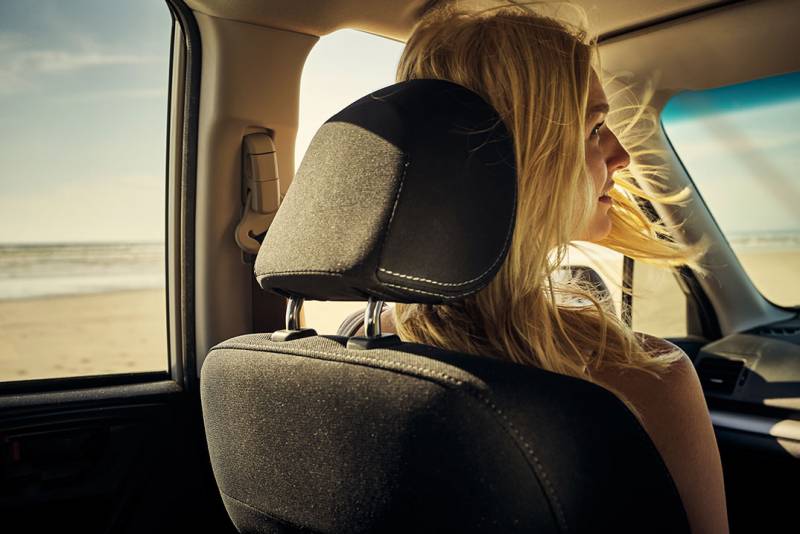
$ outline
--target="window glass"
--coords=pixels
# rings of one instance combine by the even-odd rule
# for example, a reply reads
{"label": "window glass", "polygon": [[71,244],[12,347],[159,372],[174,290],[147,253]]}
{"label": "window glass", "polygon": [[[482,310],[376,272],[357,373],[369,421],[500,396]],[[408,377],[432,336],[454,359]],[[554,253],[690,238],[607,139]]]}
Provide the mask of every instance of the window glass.
{"label": "window glass", "polygon": [[715,89],[681,93],[672,98],[662,113],[663,126],[672,144],[731,246],[753,282],[766,298],[780,305],[800,305],[800,173],[800,129],[800,72]]}
{"label": "window glass", "polygon": [[[357,99],[371,92],[394,83],[397,64],[404,44],[396,41],[354,30],[341,30],[321,38],[309,54],[302,75],[300,94],[300,119],[296,141],[295,164],[297,169],[311,140],[318,129],[327,119]],[[351,313],[365,308],[365,302],[334,302],[306,301],[303,306],[303,324],[322,334],[334,334],[343,320]]]}
{"label": "window glass", "polygon": [[167,98],[172,18],[163,0],[132,2],[38,0],[4,0],[0,5],[0,273],[0,381],[167,370],[164,250]]}
{"label": "window glass", "polygon": [[685,337],[688,332],[686,306],[686,296],[683,292],[673,271],[637,261],[634,265],[632,309],[632,326],[635,331],[642,332],[661,337]]}
{"label": "window glass", "polygon": [[622,308],[622,288],[623,254],[592,243],[576,241],[568,249],[568,253],[563,263],[564,267],[588,267],[594,270],[596,274],[600,276],[609,292],[615,315],[620,316]]}
{"label": "window glass", "polygon": [[[687,335],[686,297],[671,270],[653,266],[638,261],[634,263],[633,296],[631,300],[631,317],[633,330],[660,337],[682,337]],[[621,253],[588,242],[575,242],[569,249],[565,264],[573,267],[590,267],[599,275],[608,289],[617,316],[621,316],[622,308],[623,267],[624,257]]]}

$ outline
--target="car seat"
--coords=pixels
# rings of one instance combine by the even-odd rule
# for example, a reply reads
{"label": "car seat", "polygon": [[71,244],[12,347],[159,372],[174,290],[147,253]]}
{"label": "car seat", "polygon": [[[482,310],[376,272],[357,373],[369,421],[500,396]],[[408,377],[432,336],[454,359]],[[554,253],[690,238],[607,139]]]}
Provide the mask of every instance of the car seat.
{"label": "car seat", "polygon": [[[211,464],[227,511],[240,532],[688,532],[688,522],[676,488],[656,448],[631,412],[610,392],[587,381],[497,359],[401,341],[396,335],[379,332],[382,301],[451,305],[486,286],[503,263],[515,228],[516,184],[513,143],[499,115],[480,96],[456,84],[438,80],[415,80],[396,84],[361,98],[327,121],[316,134],[258,254],[254,272],[261,287],[289,298],[286,330],[241,336],[220,343],[210,351],[201,371],[201,398]],[[367,301],[364,337],[321,336],[297,323],[303,299]]]}

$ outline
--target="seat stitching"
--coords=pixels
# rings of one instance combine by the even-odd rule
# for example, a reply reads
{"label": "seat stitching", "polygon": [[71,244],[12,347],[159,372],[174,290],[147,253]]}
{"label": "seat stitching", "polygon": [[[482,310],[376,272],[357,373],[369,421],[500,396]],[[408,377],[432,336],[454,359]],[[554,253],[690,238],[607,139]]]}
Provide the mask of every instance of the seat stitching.
{"label": "seat stitching", "polygon": [[446,298],[461,298],[465,295],[447,295],[435,292],[428,291],[412,288],[405,286],[384,282],[383,285],[407,291]]}
{"label": "seat stitching", "polygon": [[397,192],[395,198],[391,214],[386,226],[386,233],[384,234],[381,246],[381,251],[383,248],[384,243],[385,245],[385,240],[394,218],[404,184],[408,169],[410,165],[410,162],[406,154],[406,160],[404,164],[403,174],[402,174]]}
{"label": "seat stitching", "polygon": [[320,534],[320,532],[309,527],[304,526],[277,516],[273,514],[260,509],[248,503],[244,502],[239,499],[220,489],[220,493],[242,505],[252,510],[286,526]]}
{"label": "seat stitching", "polygon": [[291,274],[329,274],[342,275],[344,271],[342,270],[318,270],[309,269],[305,270],[296,270],[274,271],[269,272],[259,276],[259,278],[264,278],[276,275]]}
{"label": "seat stitching", "polygon": [[462,286],[474,282],[484,276],[494,265],[493,263],[492,266],[483,273],[476,277],[464,282],[455,283],[441,282],[421,277],[403,274],[392,271],[381,267],[379,271],[398,277],[415,281],[420,281],[442,286]]}
{"label": "seat stitching", "polygon": [[275,352],[290,355],[298,354],[314,358],[320,355],[351,360],[357,363],[368,364],[377,364],[382,369],[391,371],[393,369],[385,367],[387,363],[408,370],[439,378],[445,381],[458,386],[472,386],[459,390],[477,399],[487,406],[507,424],[506,428],[523,446],[534,462],[534,471],[543,484],[546,493],[551,500],[564,532],[568,531],[568,527],[565,514],[552,484],[535,452],[531,446],[508,418],[493,401],[481,393],[472,389],[473,385],[444,373],[423,367],[406,364],[398,361],[357,356],[346,353],[333,353],[321,350],[308,351],[300,348],[294,348],[290,351],[281,350],[276,347],[265,347],[239,342],[235,345],[218,345],[212,348],[210,352],[221,349],[250,350],[261,352]]}
{"label": "seat stitching", "polygon": [[405,181],[410,163],[408,156],[408,154],[404,154],[403,172],[400,178],[389,219],[387,221],[382,233],[381,238],[378,256],[378,263],[382,259],[387,237],[391,227],[399,202],[400,197]]}
{"label": "seat stitching", "polygon": [[[442,282],[413,275],[399,273],[383,268],[379,267],[379,271],[395,276],[415,281],[420,281],[442,286],[447,286],[454,287],[466,285],[476,281],[480,279],[495,268],[499,261],[503,258],[509,244],[513,231],[515,225],[512,219],[512,224],[509,224],[503,245],[499,253],[490,266],[482,273],[476,277],[463,282]],[[384,239],[388,233],[397,205],[399,202],[400,192],[402,189],[403,181],[402,181],[396,197],[395,202]],[[516,193],[515,198],[513,212],[516,212]],[[393,286],[408,289],[402,286]],[[404,171],[403,179],[406,177]]]}

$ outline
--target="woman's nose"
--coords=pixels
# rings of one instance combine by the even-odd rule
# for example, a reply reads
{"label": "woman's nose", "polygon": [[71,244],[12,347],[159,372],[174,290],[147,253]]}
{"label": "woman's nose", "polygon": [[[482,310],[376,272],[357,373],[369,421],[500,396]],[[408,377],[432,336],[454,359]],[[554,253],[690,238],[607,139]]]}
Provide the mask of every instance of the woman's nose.
{"label": "woman's nose", "polygon": [[617,170],[626,168],[630,163],[630,155],[620,143],[616,135],[609,131],[608,134],[607,144],[608,144],[606,161],[609,173],[610,174]]}

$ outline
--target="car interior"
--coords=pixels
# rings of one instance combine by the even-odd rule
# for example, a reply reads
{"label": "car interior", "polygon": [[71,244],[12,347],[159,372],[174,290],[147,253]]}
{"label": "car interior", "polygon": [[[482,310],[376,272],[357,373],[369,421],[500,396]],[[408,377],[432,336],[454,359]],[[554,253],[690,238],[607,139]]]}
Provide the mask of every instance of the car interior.
{"label": "car interior", "polygon": [[[315,49],[338,32],[351,31],[402,45],[421,16],[442,0],[330,0],[322,3],[275,0],[166,0],[165,15],[171,22],[163,191],[163,257],[164,369],[11,379],[0,373],[0,512],[5,532],[38,532],[60,527],[85,532],[283,532],[512,531],[689,532],[686,516],[664,463],[632,414],[614,395],[593,384],[533,368],[402,341],[381,320],[397,302],[444,303],[478,290],[489,282],[505,256],[514,221],[515,185],[507,161],[513,149],[496,124],[496,113],[472,93],[448,81],[387,82],[350,96],[325,117],[302,155],[295,157],[306,101],[300,93]],[[681,266],[665,276],[677,297],[660,298],[647,266],[620,256],[616,275],[581,262],[563,267],[609,294],[609,305],[636,329],[647,309],[654,325],[676,315],[679,330],[652,330],[682,348],[691,359],[700,378],[722,458],[730,532],[792,532],[800,528],[795,511],[800,491],[800,305],[794,258],[768,255],[766,274],[754,275],[724,214],[746,221],[762,217],[739,197],[727,206],[710,192],[736,188],[737,181],[707,189],[680,137],[689,103],[772,79],[800,100],[800,4],[794,0],[579,0],[598,39],[603,70],[633,86],[646,86],[660,121],[639,164],[657,157],[671,188],[691,191],[692,203],[648,206],[652,216],[678,227],[675,240],[708,240],[703,273]],[[797,178],[789,175],[769,202],[800,200]],[[750,169],[766,182],[776,163],[732,159],[729,164]],[[795,233],[800,234],[795,208],[768,207]],[[499,4],[493,0],[462,2],[475,9]],[[334,75],[345,80],[353,73],[332,63]],[[133,347],[139,338],[122,332],[119,342]],[[56,359],[63,347],[44,339]],[[478,134],[453,135],[453,124]],[[778,289],[768,295],[759,276]],[[656,292],[648,305],[638,294]],[[793,155],[799,138],[789,135]],[[113,15],[115,2],[102,3]]]}

